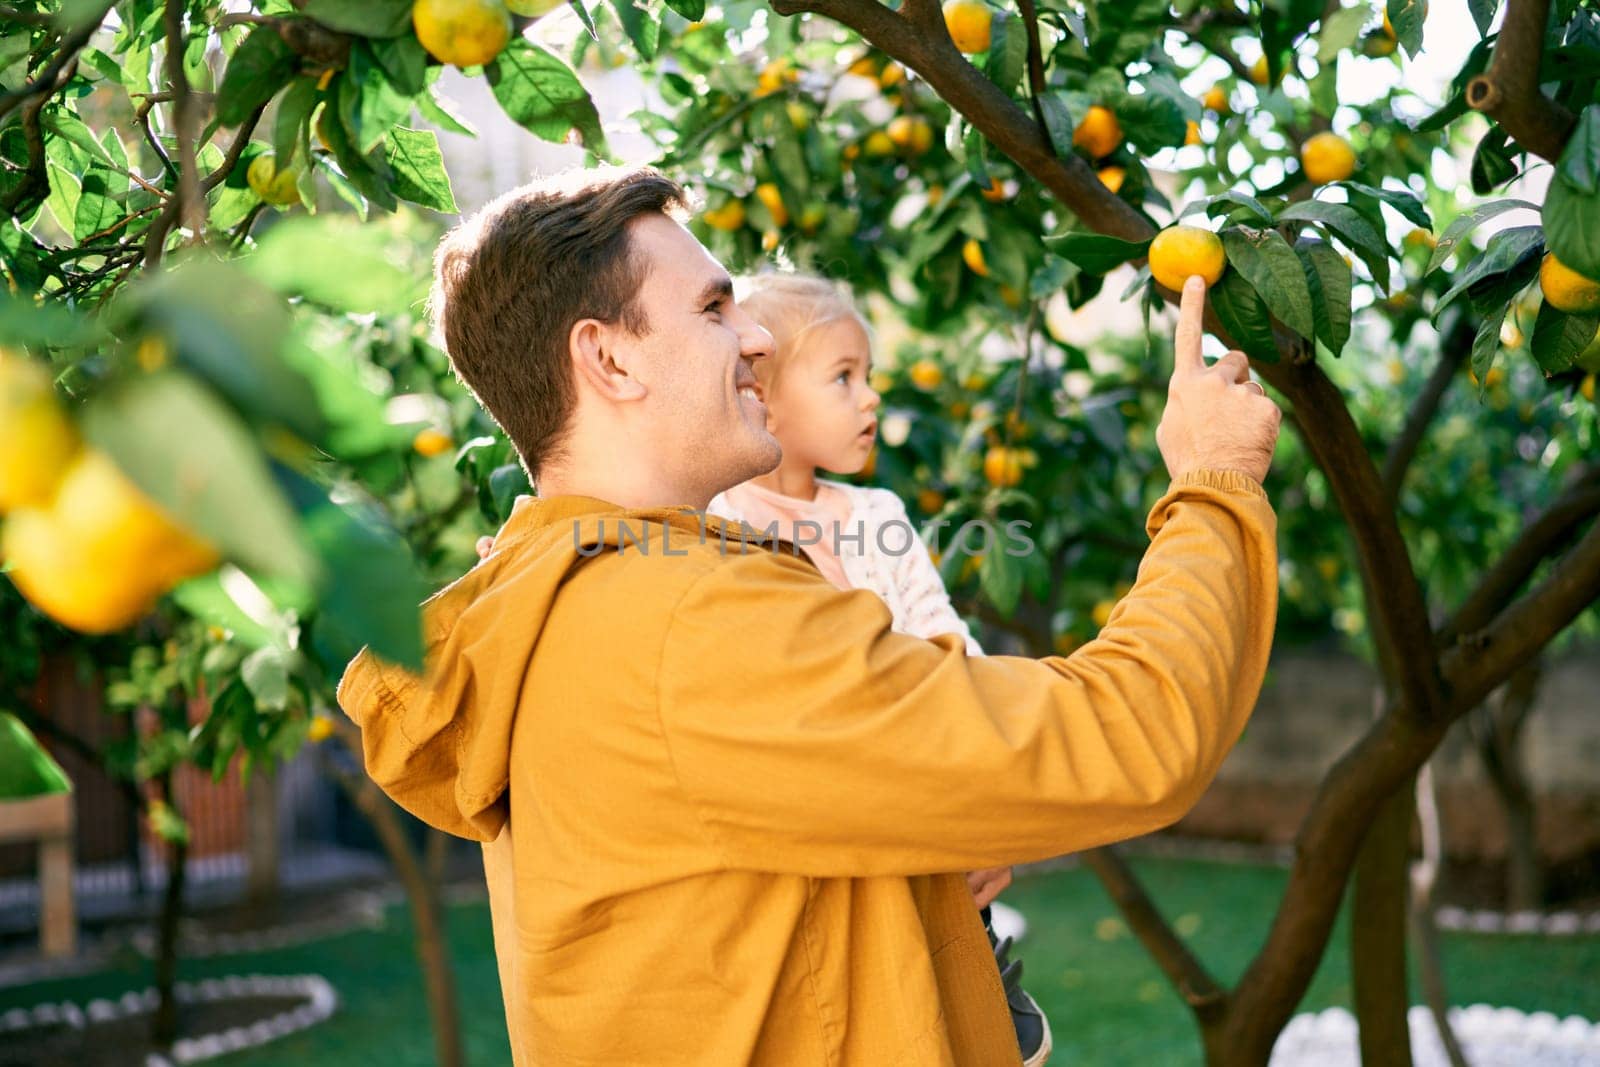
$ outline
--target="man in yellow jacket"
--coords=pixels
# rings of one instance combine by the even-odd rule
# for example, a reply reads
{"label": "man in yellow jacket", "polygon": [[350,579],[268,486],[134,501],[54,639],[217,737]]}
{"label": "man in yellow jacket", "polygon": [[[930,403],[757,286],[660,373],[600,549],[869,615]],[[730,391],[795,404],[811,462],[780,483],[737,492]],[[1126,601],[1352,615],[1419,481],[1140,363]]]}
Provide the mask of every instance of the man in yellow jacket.
{"label": "man in yellow jacket", "polygon": [[889,610],[870,592],[836,590],[802,554],[742,544],[738,532],[700,514],[713,495],[777,464],[750,364],[770,353],[771,339],[734,304],[727,273],[680,224],[681,190],[649,170],[579,174],[506,193],[441,243],[433,305],[453,365],[517,447],[539,494],[518,504],[485,561],[426,604],[427,676],[421,679],[362,652],[342,679],[339,702],[362,728],[367,771],[397,801],[434,827],[482,841],[513,1061],[536,1066],[990,1067],[1020,1062],[1003,988],[963,871],[1033,861],[1145,833],[1176,820],[1197,800],[1244,726],[1264,676],[1276,612],[1275,517],[1261,488],[1280,418],[1236,352],[1207,367],[1200,353],[1201,280],[1185,290],[1168,405],[1157,437],[1173,481],[1146,524],[1151,543],[1136,582],[1098,637],[1068,658],[967,657],[959,639],[922,640],[891,632]]}

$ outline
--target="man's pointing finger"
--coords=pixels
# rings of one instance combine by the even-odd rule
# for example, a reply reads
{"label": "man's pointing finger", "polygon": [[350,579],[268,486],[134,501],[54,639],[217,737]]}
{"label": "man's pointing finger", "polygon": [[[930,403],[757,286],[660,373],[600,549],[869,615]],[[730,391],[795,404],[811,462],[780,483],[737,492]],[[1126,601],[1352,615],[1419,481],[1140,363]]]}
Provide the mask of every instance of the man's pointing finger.
{"label": "man's pointing finger", "polygon": [[1206,289],[1204,279],[1197,275],[1192,275],[1187,279],[1182,292],[1175,341],[1175,371],[1182,370],[1187,372],[1204,371],[1206,367],[1202,353],[1202,323]]}

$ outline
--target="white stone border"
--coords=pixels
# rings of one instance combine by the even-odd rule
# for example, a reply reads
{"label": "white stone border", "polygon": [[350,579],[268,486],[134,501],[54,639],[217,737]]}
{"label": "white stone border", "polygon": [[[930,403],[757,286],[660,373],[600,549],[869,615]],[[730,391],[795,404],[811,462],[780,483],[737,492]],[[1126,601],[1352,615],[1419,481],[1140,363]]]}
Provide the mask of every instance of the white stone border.
{"label": "white stone border", "polygon": [[[1600,1064],[1600,1025],[1576,1015],[1560,1018],[1549,1012],[1525,1013],[1516,1009],[1477,1004],[1448,1010],[1450,1024],[1470,1062],[1581,1065]],[[1278,1037],[1268,1067],[1329,1067],[1358,1064],[1358,1025],[1353,1013],[1337,1006],[1318,1013],[1296,1014]],[[1412,1006],[1407,1013],[1417,1067],[1448,1063],[1430,1011],[1425,1006]]]}
{"label": "white stone border", "polygon": [[[238,975],[174,983],[174,998],[181,1003],[215,1002],[253,996],[306,996],[307,1002],[254,1023],[195,1038],[179,1038],[167,1054],[149,1053],[145,1067],[170,1067],[203,1061],[247,1048],[258,1046],[307,1028],[331,1017],[338,1005],[338,995],[327,979],[318,974],[286,976]],[[92,999],[85,1010],[71,1001],[41,1003],[30,1010],[16,1007],[0,1015],[0,1034],[44,1025],[63,1024],[80,1031],[88,1025],[154,1012],[158,1003],[158,992],[152,987],[125,993],[118,1000]]]}
{"label": "white stone border", "polygon": [[1454,931],[1493,934],[1568,936],[1600,933],[1600,911],[1584,913],[1573,911],[1544,912],[1524,911],[1505,913],[1485,909],[1471,910],[1452,907],[1438,907],[1435,912],[1435,923],[1439,928]]}

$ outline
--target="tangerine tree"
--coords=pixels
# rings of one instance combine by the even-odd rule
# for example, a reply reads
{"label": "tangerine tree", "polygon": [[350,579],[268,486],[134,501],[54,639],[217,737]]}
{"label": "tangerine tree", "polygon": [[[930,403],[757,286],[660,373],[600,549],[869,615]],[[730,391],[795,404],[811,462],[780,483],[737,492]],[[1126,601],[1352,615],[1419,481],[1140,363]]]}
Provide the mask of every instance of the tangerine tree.
{"label": "tangerine tree", "polygon": [[[945,575],[983,621],[1036,653],[1069,652],[1111,619],[1142,547],[1135,534],[1162,478],[1150,437],[1165,380],[1156,342],[1089,344],[1079,314],[1127,264],[1124,296],[1151,316],[1188,272],[1208,277],[1210,328],[1249,355],[1294,427],[1269,487],[1286,528],[1285,627],[1340,626],[1371,653],[1387,692],[1382,715],[1328,774],[1302,827],[1286,891],[1254,963],[1229,987],[1209,974],[1112,852],[1090,860],[1193,1010],[1212,1063],[1262,1063],[1313,975],[1358,859],[1356,985],[1364,1048],[1375,1059],[1405,1056],[1404,853],[1411,780],[1452,724],[1567,630],[1600,593],[1600,478],[1592,466],[1600,232],[1599,14],[1593,1],[1471,0],[1478,37],[1443,108],[1426,113],[1394,74],[1423,46],[1424,6],[1415,2],[1130,3],[826,0],[634,3],[504,4],[491,0],[268,0],[252,5],[130,1],[25,5],[0,37],[0,249],[13,298],[0,316],[12,363],[49,360],[55,393],[39,402],[38,372],[19,371],[16,404],[41,426],[19,447],[58,457],[61,475],[21,489],[6,521],[78,530],[61,488],[86,457],[127,481],[161,564],[138,579],[104,563],[82,618],[65,614],[70,584],[23,552],[11,566],[17,586],[63,620],[157,637],[192,620],[223,633],[213,685],[234,691],[195,736],[247,748],[303,730],[355,644],[416,664],[418,592],[468,564],[471,540],[529,486],[506,444],[452,385],[417,316],[425,263],[397,227],[362,218],[410,204],[456,210],[433,128],[469,131],[435,84],[442,64],[482,77],[510,116],[534,134],[608,156],[604,127],[577,71],[632,60],[658,99],[630,120],[658,140],[660,165],[705,195],[694,230],[736,268],[784,260],[853,282],[879,323],[884,442],[873,477],[901,489],[931,523],[1027,517],[1036,550],[959,542],[940,554]],[[1497,506],[1473,511],[1453,485],[1411,475],[1419,458],[1496,482]],[[1552,165],[1542,201],[1490,198],[1540,158]],[[1390,90],[1343,102],[1340,70],[1387,78]],[[1468,520],[1484,531],[1478,552],[1439,544]],[[98,509],[68,558],[96,561]],[[1481,239],[1479,226],[1514,211],[1528,220]]]}

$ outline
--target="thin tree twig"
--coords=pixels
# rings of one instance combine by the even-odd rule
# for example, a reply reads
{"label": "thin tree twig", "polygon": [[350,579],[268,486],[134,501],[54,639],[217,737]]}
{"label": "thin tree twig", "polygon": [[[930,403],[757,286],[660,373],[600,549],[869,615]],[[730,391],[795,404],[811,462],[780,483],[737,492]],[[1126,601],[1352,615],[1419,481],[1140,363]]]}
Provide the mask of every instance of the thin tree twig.
{"label": "thin tree twig", "polygon": [[1412,405],[1401,433],[1394,439],[1386,456],[1382,472],[1384,492],[1391,505],[1397,500],[1407,472],[1418,448],[1434,418],[1451,383],[1456,379],[1461,365],[1470,354],[1473,334],[1463,323],[1446,335],[1438,361],[1419,395]]}
{"label": "thin tree twig", "polygon": [[31,81],[15,89],[0,93],[0,117],[3,117],[22,102],[41,93],[48,96],[59,90],[66,80],[60,77],[76,60],[78,54],[99,28],[115,5],[115,0],[108,0],[95,13],[84,19],[83,23],[63,40],[56,58]]}

